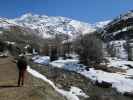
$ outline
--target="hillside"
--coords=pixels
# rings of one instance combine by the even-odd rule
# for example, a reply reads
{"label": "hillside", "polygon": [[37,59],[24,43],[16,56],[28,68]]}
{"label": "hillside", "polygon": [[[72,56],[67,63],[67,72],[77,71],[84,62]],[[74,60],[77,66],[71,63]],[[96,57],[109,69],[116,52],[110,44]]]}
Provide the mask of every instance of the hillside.
{"label": "hillside", "polygon": [[102,28],[101,28],[100,32],[101,38],[105,41],[106,45],[106,48],[110,54],[109,55],[113,57],[116,57],[120,59],[129,60],[133,60],[133,55],[132,57],[133,51],[132,52],[133,45],[132,47],[133,40],[132,42],[133,36],[133,11],[131,10],[127,12],[122,14],[115,18]]}
{"label": "hillside", "polygon": [[94,27],[90,24],[83,22],[71,19],[65,17],[55,16],[57,17],[52,16],[40,15],[28,13],[29,14],[25,14],[20,17],[14,19],[0,18],[0,29],[4,28],[5,29],[9,29],[11,25],[12,26],[18,26],[20,27],[32,29],[33,32],[34,30],[36,34],[42,36],[44,38],[51,38],[57,34],[67,36],[70,38],[74,38],[74,37],[79,35],[80,34],[84,34],[89,33],[95,31],[95,27]]}
{"label": "hillside", "polygon": [[123,14],[122,14],[115,18],[110,22],[106,25],[104,26],[102,35],[104,39],[105,40],[109,41],[114,40],[132,39],[133,37],[132,33],[133,31],[133,12],[132,10],[127,12]]}

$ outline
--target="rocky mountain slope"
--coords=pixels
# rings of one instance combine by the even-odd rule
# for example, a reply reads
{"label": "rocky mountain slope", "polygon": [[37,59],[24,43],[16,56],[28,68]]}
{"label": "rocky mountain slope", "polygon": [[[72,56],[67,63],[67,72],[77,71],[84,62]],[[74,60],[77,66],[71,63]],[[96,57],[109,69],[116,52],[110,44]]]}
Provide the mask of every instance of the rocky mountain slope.
{"label": "rocky mountain slope", "polygon": [[111,21],[100,30],[101,32],[102,39],[108,44],[108,48],[112,48],[110,49],[113,55],[114,56],[121,59],[132,60],[133,60],[132,51],[133,45],[132,47],[133,40],[132,42],[133,36],[133,10],[131,10],[125,13],[120,15]]}
{"label": "rocky mountain slope", "polygon": [[78,34],[84,33],[82,34],[93,32],[95,30],[90,24],[78,21],[63,17],[57,16],[57,17],[42,15],[34,15],[30,13],[24,15],[19,18],[18,18],[12,20],[14,21],[18,24],[25,27],[25,26],[39,31],[37,32],[43,35],[41,36],[45,37],[43,38],[51,37],[56,34],[64,34],[70,36],[68,37],[72,37]]}
{"label": "rocky mountain slope", "polygon": [[0,21],[0,36],[4,31],[8,30],[9,32],[11,28],[14,27],[18,30],[22,30],[24,31],[20,33],[22,34],[23,32],[26,36],[27,33],[34,33],[39,36],[45,38],[51,38],[57,36],[55,35],[59,35],[65,38],[73,39],[80,35],[81,34],[86,34],[91,33],[97,30],[97,29],[101,29],[110,22],[110,20],[99,22],[97,22],[93,24],[83,22],[79,21],[64,17],[58,16],[52,16],[40,15],[28,13],[16,18],[13,19],[3,18],[1,16]]}
{"label": "rocky mountain slope", "polygon": [[131,11],[133,10],[129,11],[125,13],[120,15],[109,23],[103,28],[103,33],[102,35],[105,40],[110,40],[108,41],[115,40],[120,40],[124,39],[122,40],[128,39],[132,39],[133,37],[132,33],[133,31],[133,11]]}
{"label": "rocky mountain slope", "polygon": [[[21,17],[13,19],[0,18],[0,29],[8,29],[12,26],[17,26],[31,29],[35,31],[36,33],[36,34],[40,35],[44,38],[50,38],[58,34],[59,34],[66,36],[70,36],[68,37],[72,38],[80,34],[84,34],[89,33],[95,31],[95,28],[90,24],[78,21],[63,17],[58,16],[56,17],[49,16],[43,15],[34,15],[29,13],[27,14],[21,16]],[[2,34],[2,31],[1,32]]]}

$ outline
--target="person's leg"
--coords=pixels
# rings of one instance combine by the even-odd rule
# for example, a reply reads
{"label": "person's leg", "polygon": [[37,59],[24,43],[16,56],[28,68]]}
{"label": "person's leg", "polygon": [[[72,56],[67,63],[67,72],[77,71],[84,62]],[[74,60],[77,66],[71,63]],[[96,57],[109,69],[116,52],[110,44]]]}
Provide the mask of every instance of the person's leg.
{"label": "person's leg", "polygon": [[26,70],[24,69],[23,68],[22,75],[22,84],[20,85],[24,85],[24,82]]}
{"label": "person's leg", "polygon": [[22,73],[20,69],[19,71],[19,76],[18,81],[18,85],[19,87],[22,79],[21,75],[22,77],[21,73]]}

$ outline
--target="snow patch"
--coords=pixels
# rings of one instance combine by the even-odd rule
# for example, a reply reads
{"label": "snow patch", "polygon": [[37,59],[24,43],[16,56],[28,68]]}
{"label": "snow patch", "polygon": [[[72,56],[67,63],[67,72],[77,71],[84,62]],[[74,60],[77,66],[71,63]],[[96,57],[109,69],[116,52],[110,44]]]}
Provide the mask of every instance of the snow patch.
{"label": "snow patch", "polygon": [[133,80],[131,79],[127,79],[127,77],[126,79],[127,75],[124,75],[115,73],[111,73],[105,72],[100,70],[90,69],[90,71],[85,71],[85,70],[81,72],[78,72],[81,74],[93,80],[93,81],[97,81],[96,80],[100,83],[104,82],[111,83],[113,88],[116,88],[118,92],[123,93],[128,92],[132,92],[133,94]]}
{"label": "snow patch", "polygon": [[38,56],[34,56],[32,59],[34,63],[43,64],[44,65],[48,65],[50,61],[50,57],[48,56],[42,56],[36,55]]}
{"label": "snow patch", "polygon": [[108,67],[114,67],[118,68],[125,69],[133,68],[133,62],[132,61],[128,61],[120,59],[118,59],[106,58],[109,60]]}
{"label": "snow patch", "polygon": [[50,65],[54,66],[52,67],[64,68],[66,66],[67,68],[67,65],[72,67],[79,62],[79,60],[73,59],[65,59],[67,60],[59,59],[61,60],[57,60],[50,63]]}
{"label": "snow patch", "polygon": [[95,26],[99,28],[105,28],[103,27],[112,21],[110,20],[106,20],[108,21],[103,21],[95,23],[94,26]]}
{"label": "snow patch", "polygon": [[2,30],[1,32],[0,30],[0,34],[3,34]]}
{"label": "snow patch", "polygon": [[128,58],[128,54],[126,48],[125,50],[125,45],[127,45],[125,40],[115,40],[117,41],[112,41],[109,43],[110,49],[111,47],[116,57],[118,58],[127,60]]}
{"label": "snow patch", "polygon": [[76,87],[71,87],[70,91],[66,91],[62,89],[60,89],[57,87],[55,85],[52,81],[48,79],[43,75],[36,71],[37,70],[31,69],[28,65],[27,71],[35,77],[36,77],[43,80],[44,81],[50,84],[57,92],[61,94],[67,98],[67,100],[80,100],[78,96],[81,96],[87,98],[90,96],[88,96],[80,89]]}
{"label": "snow patch", "polygon": [[[118,92],[123,93],[128,92],[133,93],[133,80],[129,78],[130,77],[128,76],[133,77],[133,70],[129,69],[128,68],[127,73],[111,73],[100,70],[95,70],[94,68],[90,68],[88,72],[86,69],[86,66],[82,65],[83,66],[79,66],[78,62],[74,61],[74,63],[71,59],[70,61],[68,60],[64,61],[66,60],[59,60],[55,61],[51,63],[52,65],[52,66],[60,68],[62,68],[66,69],[70,71],[74,71],[90,79],[95,82],[98,81],[100,83],[104,82],[111,83],[113,88],[115,88]],[[111,62],[110,65],[113,66],[119,67],[120,66],[124,66],[126,64],[133,65],[133,63],[129,61],[120,61],[122,60],[116,61],[114,59],[114,62]],[[126,67],[125,69],[127,69]],[[68,64],[65,64],[66,63]]]}

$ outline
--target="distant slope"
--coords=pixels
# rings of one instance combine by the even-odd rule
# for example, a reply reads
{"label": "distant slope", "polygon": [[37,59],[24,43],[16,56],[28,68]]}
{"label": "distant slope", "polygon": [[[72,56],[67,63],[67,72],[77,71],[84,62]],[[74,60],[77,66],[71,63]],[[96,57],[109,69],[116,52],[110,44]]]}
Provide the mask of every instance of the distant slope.
{"label": "distant slope", "polygon": [[3,32],[3,30],[9,30],[11,26],[12,27],[19,27],[19,29],[25,30],[29,29],[30,31],[26,32],[35,33],[37,35],[42,37],[43,38],[52,38],[56,36],[56,35],[60,35],[64,37],[67,37],[71,39],[75,38],[81,34],[88,34],[93,32],[104,27],[105,26],[110,22],[110,20],[99,22],[97,22],[93,24],[83,22],[79,21],[64,17],[58,16],[52,16],[40,15],[28,13],[17,18],[11,19],[4,18],[0,18],[0,34],[4,33]]}
{"label": "distant slope", "polygon": [[122,14],[116,18],[106,25],[103,29],[102,37],[106,40],[110,40],[108,41],[115,40],[120,40],[124,39],[122,40],[128,39],[132,39],[133,37],[133,33],[132,35],[133,31],[133,10],[130,11],[129,11],[126,13]]}
{"label": "distant slope", "polygon": [[27,27],[33,29],[37,30],[39,33],[37,34],[42,34],[43,37],[46,38],[52,37],[53,35],[58,34],[63,34],[67,35],[72,38],[74,36],[78,34],[84,33],[83,34],[92,32],[96,29],[90,25],[90,24],[78,21],[63,17],[57,16],[57,17],[42,15],[32,15],[31,13],[27,13],[29,14],[26,14],[18,18],[11,20],[13,21],[20,25],[21,26]]}

